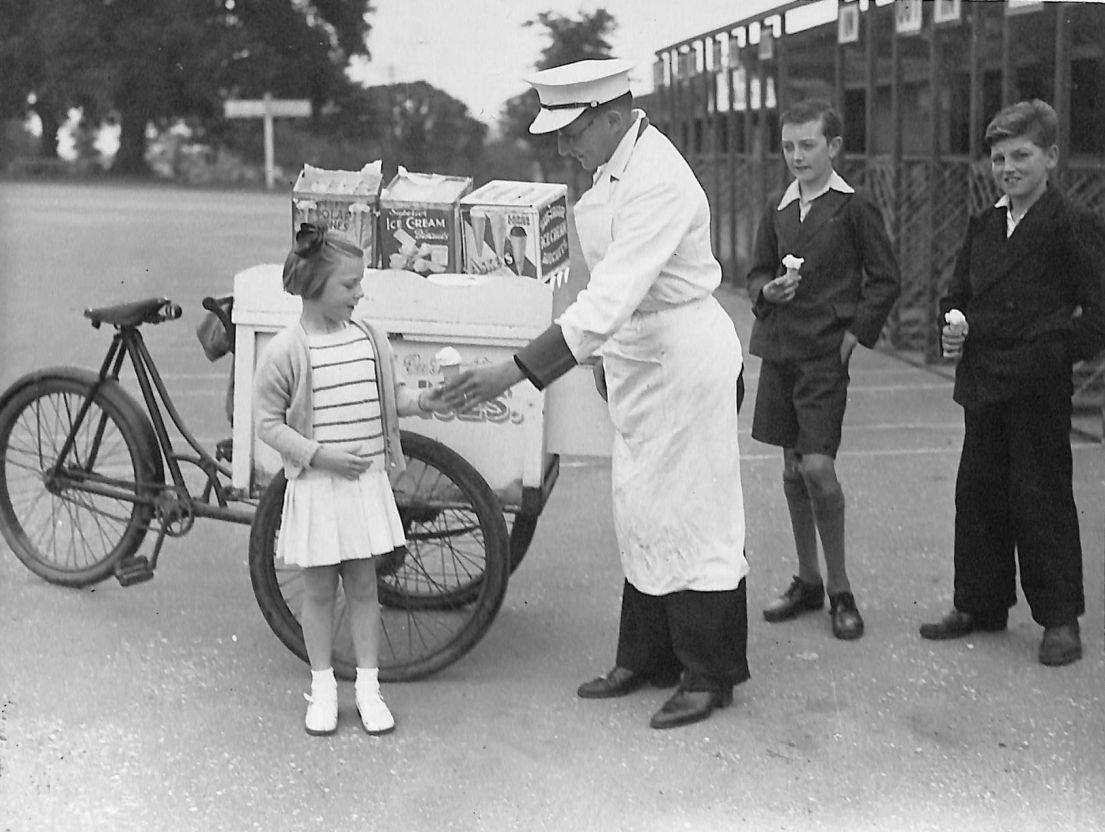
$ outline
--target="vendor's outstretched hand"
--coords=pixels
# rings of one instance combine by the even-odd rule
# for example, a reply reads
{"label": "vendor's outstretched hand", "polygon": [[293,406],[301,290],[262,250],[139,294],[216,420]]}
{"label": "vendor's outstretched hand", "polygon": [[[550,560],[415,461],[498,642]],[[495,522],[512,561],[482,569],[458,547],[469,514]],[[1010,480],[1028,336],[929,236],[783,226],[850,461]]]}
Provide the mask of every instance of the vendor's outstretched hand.
{"label": "vendor's outstretched hand", "polygon": [[462,371],[454,378],[443,385],[441,391],[445,402],[451,407],[457,410],[462,410],[474,404],[497,397],[513,385],[523,380],[524,376],[512,359],[496,364],[482,366]]}

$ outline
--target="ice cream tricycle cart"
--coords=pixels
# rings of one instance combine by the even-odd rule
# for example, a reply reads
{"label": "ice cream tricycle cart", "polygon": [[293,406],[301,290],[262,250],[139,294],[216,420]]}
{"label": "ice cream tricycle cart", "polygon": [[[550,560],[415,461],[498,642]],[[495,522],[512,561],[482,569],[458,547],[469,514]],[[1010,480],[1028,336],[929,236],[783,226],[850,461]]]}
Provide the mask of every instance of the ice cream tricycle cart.
{"label": "ice cream tricycle cart", "polygon": [[[307,659],[299,620],[303,576],[275,558],[285,483],[278,456],[253,435],[252,380],[258,357],[268,339],[299,317],[300,300],[283,292],[280,264],[254,266],[235,275],[232,313],[210,297],[203,301],[234,348],[233,439],[210,452],[188,430],[145,343],[142,330],[181,317],[181,307],[162,297],[86,310],[91,326],[115,331],[98,370],[57,366],[27,373],[0,395],[0,532],[15,555],[38,576],[64,586],[86,586],[113,576],[126,587],[152,579],[164,540],[185,535],[199,517],[250,525],[249,566],[254,594],[270,628],[297,656]],[[384,680],[409,680],[430,674],[458,660],[484,636],[503,602],[509,576],[523,559],[558,473],[560,454],[606,456],[613,442],[605,404],[594,390],[590,367],[580,365],[543,392],[523,382],[496,400],[453,412],[404,417],[400,428],[407,468],[392,483],[408,543],[379,562],[378,587],[382,613],[380,668]],[[385,330],[408,384],[425,387],[442,381],[436,354],[451,346],[468,366],[504,360],[547,327],[586,282],[568,267],[568,221],[561,192],[539,212],[515,213],[510,227],[501,221],[504,212],[475,203],[463,214],[469,254],[487,252],[495,267],[461,274],[450,273],[436,248],[397,231],[398,257],[415,256],[422,269],[365,269],[361,312]],[[334,666],[339,675],[352,677],[355,666],[345,604],[339,596],[335,617]],[[337,215],[363,219],[361,193],[340,196]],[[293,201],[293,216],[326,204],[314,194]],[[420,207],[400,206],[396,218],[419,217]],[[373,223],[346,224],[358,234],[375,234]],[[495,203],[497,185],[490,182],[484,200]],[[152,533],[152,550],[141,547]]]}
{"label": "ice cream tricycle cart", "polygon": [[[125,587],[151,580],[164,540],[185,535],[200,517],[250,525],[250,574],[256,599],[270,627],[296,655],[306,658],[299,618],[302,576],[274,558],[285,485],[278,457],[253,436],[251,385],[256,360],[267,339],[298,316],[299,300],[282,292],[280,265],[261,265],[237,274],[234,287],[235,373],[233,445],[208,452],[187,429],[143,340],[142,329],[180,318],[181,308],[163,297],[86,310],[93,327],[115,329],[99,370],[57,366],[27,373],[0,395],[0,531],[15,555],[36,574],[53,583],[81,588],[113,576]],[[456,661],[485,635],[503,601],[509,575],[522,560],[559,470],[559,454],[607,455],[611,428],[587,367],[581,365],[543,393],[524,382],[499,399],[456,412],[404,418],[401,431],[407,469],[392,481],[408,544],[385,558],[377,573],[382,612],[381,677],[395,681],[423,677]],[[434,357],[445,344],[457,348],[466,364],[502,360],[543,330],[553,318],[554,286],[514,275],[441,275],[435,283],[414,272],[365,270],[365,311],[386,330],[410,384],[429,385],[441,380]],[[335,620],[334,668],[347,677],[355,668],[344,604],[340,599]],[[152,535],[152,551],[140,547]]]}
{"label": "ice cream tricycle cart", "polygon": [[[441,669],[468,651],[486,633],[503,600],[509,576],[524,558],[544,504],[559,474],[559,455],[609,455],[611,443],[605,405],[595,392],[590,367],[580,366],[543,393],[524,382],[499,398],[455,412],[403,417],[401,427],[407,469],[392,482],[408,546],[384,560],[378,570],[382,625],[380,664],[382,674],[393,679],[414,679]],[[435,356],[445,346],[455,347],[466,366],[504,360],[547,327],[553,318],[554,285],[512,275],[436,275],[432,280],[410,271],[367,269],[361,311],[388,332],[397,361],[411,386],[430,386],[442,380]],[[285,486],[278,456],[253,436],[251,384],[258,353],[274,333],[298,317],[299,299],[282,292],[280,265],[262,265],[240,272],[235,278],[233,318],[236,331],[233,484],[243,490],[264,489],[251,530],[250,569],[255,592],[273,632],[298,656],[307,658],[297,617],[302,584],[298,569],[285,568],[274,556]],[[338,674],[353,674],[355,667],[344,603],[337,604],[334,662]]]}

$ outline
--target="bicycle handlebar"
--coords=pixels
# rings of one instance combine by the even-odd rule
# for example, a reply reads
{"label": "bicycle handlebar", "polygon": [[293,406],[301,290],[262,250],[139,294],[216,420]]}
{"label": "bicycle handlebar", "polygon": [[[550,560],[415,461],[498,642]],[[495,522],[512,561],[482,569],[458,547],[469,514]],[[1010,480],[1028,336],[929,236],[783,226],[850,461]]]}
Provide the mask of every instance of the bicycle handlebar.
{"label": "bicycle handlebar", "polygon": [[182,309],[180,305],[170,301],[167,301],[155,312],[147,322],[156,324],[157,323],[178,319],[182,317]]}
{"label": "bicycle handlebar", "polygon": [[134,327],[143,324],[156,324],[167,321],[179,319],[182,315],[181,306],[163,297],[105,307],[85,309],[84,316],[90,319],[95,329],[106,323],[117,328]]}

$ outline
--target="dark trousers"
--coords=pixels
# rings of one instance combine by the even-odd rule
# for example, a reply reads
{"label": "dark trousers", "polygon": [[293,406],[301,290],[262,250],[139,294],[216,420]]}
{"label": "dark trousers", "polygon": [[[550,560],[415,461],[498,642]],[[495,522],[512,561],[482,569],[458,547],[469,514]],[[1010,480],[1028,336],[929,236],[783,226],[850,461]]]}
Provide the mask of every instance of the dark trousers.
{"label": "dark trousers", "polygon": [[1016,577],[1018,560],[1022,588],[1035,622],[1045,627],[1072,622],[1085,611],[1080,535],[1072,485],[1072,458],[1070,446],[1071,402],[1069,383],[1057,379],[1049,393],[965,410],[965,434],[955,491],[954,604],[957,609],[974,614],[1000,614],[1016,603]]}
{"label": "dark trousers", "polygon": [[705,592],[686,590],[659,596],[643,594],[626,580],[623,590],[616,665],[652,677],[675,677],[682,673],[682,686],[689,690],[713,690],[721,692],[747,680],[750,676],[746,658],[747,640],[746,588],[743,578],[736,590]]}

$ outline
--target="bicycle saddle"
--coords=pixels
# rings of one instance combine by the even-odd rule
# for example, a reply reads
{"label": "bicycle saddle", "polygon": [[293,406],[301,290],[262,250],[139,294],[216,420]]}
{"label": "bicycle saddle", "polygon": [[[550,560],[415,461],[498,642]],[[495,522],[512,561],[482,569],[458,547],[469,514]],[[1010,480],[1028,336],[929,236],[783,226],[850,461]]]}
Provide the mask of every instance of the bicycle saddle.
{"label": "bicycle saddle", "polygon": [[166,298],[152,298],[144,300],[85,310],[84,316],[91,320],[93,326],[98,327],[104,323],[119,327],[137,325],[141,323],[155,323],[180,317],[180,308]]}

